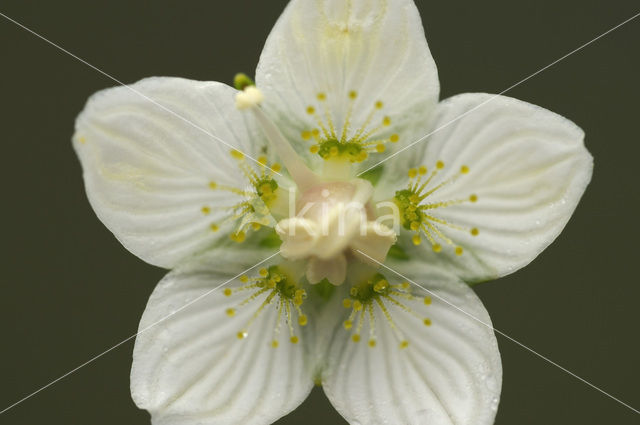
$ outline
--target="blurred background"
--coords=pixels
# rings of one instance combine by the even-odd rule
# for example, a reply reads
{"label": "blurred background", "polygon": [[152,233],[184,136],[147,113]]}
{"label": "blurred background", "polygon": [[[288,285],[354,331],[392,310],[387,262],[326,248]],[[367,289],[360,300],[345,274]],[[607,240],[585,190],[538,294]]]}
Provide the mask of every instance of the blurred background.
{"label": "blurred background", "polygon": [[[0,296],[0,377],[0,411],[136,332],[148,296],[165,271],[146,264],[126,251],[97,219],[86,200],[80,167],[70,142],[74,120],[89,95],[116,83],[0,16],[0,116],[3,157],[0,180],[2,199],[2,292]],[[638,255],[639,160],[638,113],[640,62],[640,17],[510,91],[508,95],[537,104],[570,118],[587,132],[586,145],[595,158],[594,178],[575,214],[558,240],[529,266],[511,276],[476,287],[497,328],[634,407],[640,407],[640,370]],[[264,41],[287,1],[127,1],[91,2],[2,0],[0,11],[127,84],[152,75],[230,82],[238,70],[253,74]],[[479,2],[418,1],[430,47],[439,68],[442,98],[469,91],[498,93],[640,11],[638,1],[582,0],[519,2],[500,0]],[[496,424],[638,424],[635,413],[499,335],[504,371],[504,384]],[[133,341],[129,341],[0,416],[1,424],[149,424],[149,414],[136,408],[129,395],[129,374]],[[345,424],[318,388],[306,402],[277,424]]]}

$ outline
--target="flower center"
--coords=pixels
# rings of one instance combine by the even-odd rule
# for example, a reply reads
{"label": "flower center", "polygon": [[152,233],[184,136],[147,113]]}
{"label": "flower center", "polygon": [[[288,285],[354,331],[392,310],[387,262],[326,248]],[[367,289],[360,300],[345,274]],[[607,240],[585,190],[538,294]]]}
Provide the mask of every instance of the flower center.
{"label": "flower center", "polygon": [[282,240],[281,253],[284,257],[294,260],[299,259],[308,259],[307,278],[311,283],[316,283],[325,278],[334,284],[341,284],[345,279],[348,260],[354,256],[367,259],[361,252],[383,262],[388,250],[395,241],[395,234],[385,226],[373,220],[369,203],[373,190],[369,181],[355,179],[350,181],[327,182],[314,186],[303,192],[297,204],[295,217],[281,220],[275,228]]}

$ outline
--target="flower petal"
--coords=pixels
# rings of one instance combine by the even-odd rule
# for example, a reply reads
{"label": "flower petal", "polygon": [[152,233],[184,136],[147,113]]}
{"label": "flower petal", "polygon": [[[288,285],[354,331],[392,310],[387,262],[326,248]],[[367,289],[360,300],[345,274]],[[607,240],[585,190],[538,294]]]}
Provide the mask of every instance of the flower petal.
{"label": "flower petal", "polygon": [[[228,230],[216,232],[230,211],[222,207],[244,201],[243,197],[219,188],[225,185],[246,189],[247,180],[230,154],[232,148],[255,157],[263,143],[250,116],[236,111],[234,104],[235,90],[220,83],[192,81],[178,78],[148,78],[130,86],[107,89],[92,96],[77,119],[74,146],[82,163],[87,194],[96,213],[127,249],[150,263],[165,267],[172,267],[184,259],[210,245]],[[211,182],[218,186],[212,190]]]}
{"label": "flower petal", "polygon": [[[449,276],[432,272],[423,273],[415,282],[430,290],[427,301],[421,296],[415,300],[396,296],[397,301],[414,312],[410,313],[398,305],[381,298],[396,328],[396,332],[379,306],[374,303],[375,345],[367,343],[365,336],[370,332],[372,320],[365,305],[365,324],[359,332],[363,337],[363,341],[353,342],[345,329],[337,330],[329,352],[329,363],[323,374],[323,387],[332,404],[351,424],[456,425],[492,425],[496,413],[501,386],[502,371],[499,352],[489,317],[481,302],[468,286]],[[424,295],[425,291],[412,285],[413,295]],[[418,267],[428,270],[422,262]]]}
{"label": "flower petal", "polygon": [[[351,135],[363,126],[372,129],[379,126],[385,116],[390,118],[391,125],[376,133],[373,138],[389,138],[393,132],[398,134],[399,145],[423,134],[429,124],[425,118],[436,105],[439,93],[437,70],[426,41],[419,14],[412,0],[342,1],[292,0],[279,19],[266,42],[256,73],[256,82],[265,94],[265,108],[287,136],[301,152],[308,154],[308,143],[301,139],[301,132],[317,127],[319,117],[329,128],[329,115],[338,135],[346,125]],[[310,105],[319,113],[315,116],[308,113]]]}
{"label": "flower petal", "polygon": [[[279,317],[274,304],[267,305],[248,328],[247,324],[267,296],[265,292],[241,306],[242,301],[252,295],[251,291],[237,289],[241,284],[235,282],[219,287],[238,273],[269,256],[263,251],[245,251],[242,256],[232,255],[221,250],[209,254],[168,274],[158,285],[151,296],[141,321],[134,351],[131,379],[131,388],[133,399],[139,407],[150,411],[154,424],[189,425],[197,423],[202,425],[269,424],[295,408],[306,398],[313,384],[310,370],[305,360],[303,343],[291,344],[288,337],[276,347],[272,346],[276,324],[279,318],[285,328],[284,317]],[[243,339],[238,339],[238,333],[246,330],[249,334]],[[300,336],[298,324],[293,323],[294,331]],[[246,275],[259,274],[254,269]]]}
{"label": "flower petal", "polygon": [[427,248],[420,254],[427,261],[438,261],[454,269],[459,276],[468,281],[480,281],[495,278],[512,272],[529,263],[557,237],[569,219],[590,180],[592,172],[592,158],[584,146],[582,130],[570,121],[545,109],[511,98],[486,94],[464,94],[448,99],[440,104],[434,133],[428,141],[422,164],[438,172],[426,191],[445,183],[421,202],[424,204],[453,201],[455,205],[435,207],[427,211],[432,216],[449,224],[432,222],[447,237],[463,249],[462,255],[456,255],[454,247],[447,247],[442,238],[434,237],[442,246],[442,253],[433,253],[428,242],[420,245]]}

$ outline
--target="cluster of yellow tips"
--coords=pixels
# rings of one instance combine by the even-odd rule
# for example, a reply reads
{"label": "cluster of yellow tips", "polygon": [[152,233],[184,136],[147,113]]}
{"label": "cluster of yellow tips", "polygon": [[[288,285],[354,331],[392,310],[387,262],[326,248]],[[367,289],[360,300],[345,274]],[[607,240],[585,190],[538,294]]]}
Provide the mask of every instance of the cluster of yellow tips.
{"label": "cluster of yellow tips", "polygon": [[[258,231],[265,222],[264,217],[269,216],[269,208],[275,201],[278,195],[278,183],[272,176],[281,170],[281,166],[276,163],[269,166],[266,156],[257,157],[257,170],[248,164],[244,154],[234,149],[229,153],[238,163],[239,168],[247,180],[247,188],[243,189],[237,187],[219,184],[213,180],[208,183],[209,190],[220,190],[233,193],[245,199],[231,206],[221,207],[227,210],[231,210],[231,215],[224,220],[240,220],[248,214],[254,215],[254,221],[250,222],[250,228]],[[231,240],[242,243],[246,238],[246,228],[239,228],[230,235]],[[201,208],[202,214],[207,215],[211,213],[212,207],[206,205]],[[210,223],[210,231],[216,232],[220,229],[220,223]]]}
{"label": "cluster of yellow tips", "polygon": [[[240,279],[244,285],[233,289],[227,287],[223,292],[225,296],[229,297],[236,293],[248,291],[253,292],[238,304],[239,309],[264,294],[268,294],[250,319],[244,328],[237,333],[237,339],[244,339],[248,337],[251,325],[260,315],[266,307],[276,303],[277,317],[274,327],[274,336],[270,344],[275,349],[279,344],[279,336],[283,319],[289,331],[289,341],[294,344],[298,343],[299,339],[294,330],[294,315],[297,315],[297,322],[299,326],[306,326],[308,322],[307,316],[302,311],[301,306],[307,295],[305,290],[295,281],[279,266],[260,269],[259,276],[251,278],[243,275]],[[236,313],[236,308],[229,308],[225,313],[232,318]]]}
{"label": "cluster of yellow tips", "polygon": [[348,96],[348,109],[339,135],[330,110],[327,105],[327,95],[321,92],[316,95],[318,106],[308,106],[305,111],[315,119],[317,127],[309,130],[302,131],[301,135],[302,139],[313,143],[309,149],[311,153],[317,154],[325,160],[334,159],[344,159],[354,162],[362,162],[368,158],[369,153],[381,153],[385,151],[387,143],[395,143],[399,141],[399,134],[393,134],[383,137],[379,137],[382,132],[391,125],[391,118],[382,113],[384,106],[383,101],[377,101],[373,104],[369,113],[361,126],[357,129],[351,129],[351,122],[354,104],[358,96],[357,91],[349,91]]}
{"label": "cluster of yellow tips", "polygon": [[421,234],[424,234],[431,244],[434,252],[442,252],[442,246],[439,241],[443,241],[453,247],[456,255],[463,255],[463,248],[455,243],[448,237],[444,233],[442,228],[445,227],[468,232],[475,237],[479,234],[478,228],[465,228],[454,224],[431,214],[431,210],[443,208],[468,202],[476,203],[478,198],[474,193],[465,199],[459,199],[443,201],[429,201],[429,197],[442,187],[451,183],[461,176],[469,173],[469,167],[464,164],[456,175],[430,188],[430,184],[439,171],[446,167],[442,161],[438,161],[433,171],[429,172],[426,166],[411,169],[407,172],[410,179],[408,187],[395,193],[394,201],[399,208],[402,227],[414,233],[412,240],[415,245],[419,245],[421,241]]}
{"label": "cluster of yellow tips", "polygon": [[409,347],[409,342],[395,323],[387,304],[392,304],[404,312],[412,315],[421,321],[426,326],[431,326],[431,319],[420,316],[407,305],[412,302],[422,302],[426,305],[431,305],[431,297],[420,298],[413,295],[410,290],[410,285],[407,281],[399,284],[390,284],[382,274],[378,273],[372,278],[350,288],[350,297],[343,299],[343,306],[352,311],[343,325],[345,329],[352,332],[351,338],[353,342],[357,343],[361,341],[364,324],[368,321],[368,345],[372,348],[377,345],[376,333],[375,312],[376,308],[380,309],[399,342],[399,347],[403,349]]}

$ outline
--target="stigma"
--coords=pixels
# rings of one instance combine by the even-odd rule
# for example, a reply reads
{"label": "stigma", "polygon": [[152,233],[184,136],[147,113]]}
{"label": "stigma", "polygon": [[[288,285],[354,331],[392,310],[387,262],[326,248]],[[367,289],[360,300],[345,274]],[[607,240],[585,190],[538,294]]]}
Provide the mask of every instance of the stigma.
{"label": "stigma", "polygon": [[325,182],[312,187],[302,193],[296,207],[296,216],[279,221],[275,229],[282,240],[281,255],[292,260],[307,259],[306,277],[310,283],[317,283],[325,279],[335,285],[343,284],[346,276],[348,262],[353,258],[372,265],[383,262],[389,249],[396,239],[395,233],[384,225],[374,220],[370,203],[373,187],[367,180],[354,179],[350,181]]}

